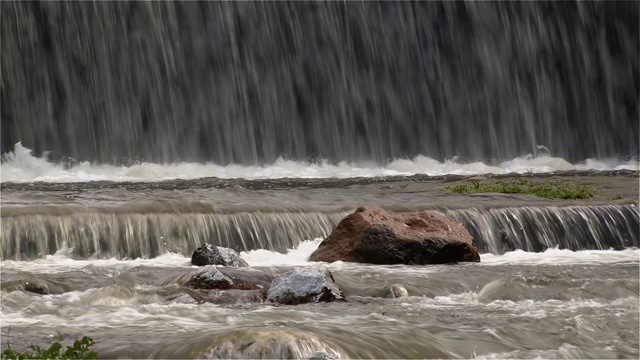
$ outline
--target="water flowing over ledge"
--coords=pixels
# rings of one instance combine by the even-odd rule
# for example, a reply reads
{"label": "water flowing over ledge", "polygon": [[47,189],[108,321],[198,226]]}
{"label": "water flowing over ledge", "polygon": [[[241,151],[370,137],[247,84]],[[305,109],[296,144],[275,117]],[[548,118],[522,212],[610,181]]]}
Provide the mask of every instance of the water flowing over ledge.
{"label": "water flowing over ledge", "polygon": [[484,253],[502,254],[507,251],[522,250],[529,252],[537,252],[556,247],[573,250],[602,249],[621,249],[627,247],[638,247],[640,235],[640,219],[637,205],[604,206],[535,207],[508,208],[479,210],[475,209],[447,211],[443,214],[463,221],[478,243],[479,250]]}
{"label": "water flowing over ledge", "polygon": [[[77,259],[98,258],[152,258],[170,252],[189,256],[194,249],[203,243],[211,242],[241,251],[261,249],[283,253],[298,246],[301,241],[327,236],[337,224],[348,212],[325,213],[286,212],[282,213],[243,212],[235,214],[209,214],[187,213],[134,214],[80,213],[68,215],[46,215],[10,216],[2,218],[2,259],[26,260],[54,254],[62,248],[71,248],[70,256]],[[484,209],[446,210],[444,214],[464,222],[476,240],[481,252],[498,254],[515,250],[537,252],[556,247],[573,250],[639,247],[640,217],[637,204],[624,205],[578,206],[556,207],[552,206]]]}
{"label": "water flowing over ledge", "polygon": [[336,162],[368,160],[381,165],[394,158],[412,158],[421,154],[440,161],[458,156],[469,161],[498,162],[535,152],[538,145],[546,145],[552,154],[573,163],[595,158],[601,159],[638,155],[637,31],[638,7],[634,2],[431,2],[273,2],[201,2],[71,2],[65,3],[3,2],[3,74],[1,150],[5,154],[19,140],[40,154],[49,150],[55,160],[63,158],[110,164],[114,161],[170,162],[211,161],[221,165],[271,163],[280,157],[296,160],[325,158]]}

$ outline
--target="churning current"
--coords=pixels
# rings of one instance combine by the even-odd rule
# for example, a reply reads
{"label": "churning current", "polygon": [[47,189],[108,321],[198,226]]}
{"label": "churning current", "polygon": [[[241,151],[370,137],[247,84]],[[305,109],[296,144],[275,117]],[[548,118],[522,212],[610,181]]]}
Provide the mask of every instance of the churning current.
{"label": "churning current", "polygon": [[[62,252],[34,261],[3,261],[2,322],[3,344],[10,343],[13,348],[24,348],[27,344],[69,340],[85,335],[94,337],[100,358],[307,358],[317,353],[345,358],[638,358],[638,277],[638,249],[585,251],[549,249],[538,254],[519,250],[500,255],[482,254],[480,264],[423,266],[381,266],[341,263],[330,266],[336,281],[348,297],[349,302],[282,306],[256,303],[222,291],[201,304],[176,301],[183,291],[175,285],[181,277],[193,271],[189,258],[179,254],[167,254],[149,260],[72,260]],[[257,250],[241,253],[254,270],[272,274],[284,272],[294,265],[307,265],[306,259],[319,240],[303,242],[286,254]],[[47,285],[52,294],[44,295],[21,291],[9,291],[13,281],[37,281]],[[382,297],[388,284],[403,284],[410,297],[391,299]]]}
{"label": "churning current", "polygon": [[[556,201],[509,194],[456,195],[442,194],[443,185],[456,179],[440,178],[225,180],[221,179],[179,180],[145,183],[3,183],[2,212],[2,344],[25,350],[29,344],[68,343],[85,335],[94,338],[100,358],[532,358],[638,358],[639,315],[640,217],[637,200],[638,172],[591,172],[569,173],[559,178],[593,182],[625,197],[615,201]],[[434,211],[462,221],[473,235],[481,254],[481,263],[422,266],[383,266],[340,262],[327,265],[348,301],[299,305],[275,305],[238,290],[197,291],[184,286],[185,279],[198,268],[191,265],[191,253],[204,242],[235,248],[251,267],[243,271],[273,277],[296,267],[309,266],[309,256],[342,218],[361,204],[374,204],[398,211]],[[388,298],[384,293],[393,284],[405,287],[408,297]],[[537,175],[548,182],[559,176]]]}

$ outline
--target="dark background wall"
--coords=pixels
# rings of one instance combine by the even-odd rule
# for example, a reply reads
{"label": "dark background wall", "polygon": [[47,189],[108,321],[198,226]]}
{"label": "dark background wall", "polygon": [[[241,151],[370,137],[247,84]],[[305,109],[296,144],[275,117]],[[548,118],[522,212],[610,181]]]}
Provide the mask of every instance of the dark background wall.
{"label": "dark background wall", "polygon": [[553,155],[577,161],[587,158],[636,156],[638,151],[639,45],[639,2],[562,2],[419,2],[286,3],[282,2],[203,3],[189,2],[7,2],[1,3],[1,109],[2,153],[11,150],[16,141],[39,152],[52,150],[52,156],[104,162],[152,161],[161,162],[186,160],[246,163],[270,162],[279,156],[296,159],[371,160],[383,162],[391,158],[424,154],[441,160],[455,155],[469,160],[500,161],[536,151],[536,145],[546,145]]}

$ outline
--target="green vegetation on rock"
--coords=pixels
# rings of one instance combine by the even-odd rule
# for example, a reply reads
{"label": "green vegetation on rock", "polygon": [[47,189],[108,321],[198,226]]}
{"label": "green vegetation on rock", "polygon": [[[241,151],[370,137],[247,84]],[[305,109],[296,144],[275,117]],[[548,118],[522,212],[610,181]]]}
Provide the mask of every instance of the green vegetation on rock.
{"label": "green vegetation on rock", "polygon": [[458,194],[489,193],[524,194],[528,194],[549,199],[592,199],[594,196],[593,188],[585,185],[579,185],[567,182],[561,185],[557,185],[540,183],[537,184],[527,179],[519,179],[506,182],[502,181],[491,184],[482,184],[477,181],[472,181],[471,184],[464,184],[445,187],[447,192]]}
{"label": "green vegetation on rock", "polygon": [[76,340],[72,346],[67,346],[66,350],[62,350],[63,345],[58,342],[53,343],[48,349],[44,349],[39,346],[31,345],[30,347],[33,351],[33,353],[22,353],[12,350],[10,346],[2,352],[1,359],[96,359],[98,355],[95,351],[90,351],[89,348],[95,345],[95,343],[92,338],[84,336],[81,340]]}

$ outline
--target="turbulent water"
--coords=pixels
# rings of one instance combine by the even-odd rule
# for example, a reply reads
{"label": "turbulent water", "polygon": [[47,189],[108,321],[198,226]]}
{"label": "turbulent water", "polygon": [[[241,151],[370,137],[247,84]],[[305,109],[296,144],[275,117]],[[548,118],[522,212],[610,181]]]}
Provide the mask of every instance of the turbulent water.
{"label": "turbulent water", "polygon": [[[87,334],[95,339],[100,357],[165,358],[307,358],[318,353],[343,358],[557,358],[638,358],[639,313],[640,217],[637,200],[637,172],[565,174],[562,178],[605,185],[614,182],[613,192],[622,192],[627,200],[551,201],[516,195],[493,194],[465,196],[443,194],[442,186],[458,178],[401,178],[234,180],[214,179],[119,183],[2,183],[2,344],[23,350],[28,344],[46,345],[54,341],[68,342]],[[375,266],[340,262],[328,265],[349,302],[290,306],[277,306],[235,291],[198,291],[184,287],[185,276],[197,270],[190,263],[190,253],[205,241],[235,248],[251,266],[251,271],[274,276],[297,266],[309,265],[308,257],[341,218],[361,204],[374,204],[401,211],[433,210],[462,221],[472,233],[481,252],[481,263],[431,266]],[[396,299],[384,298],[385,287],[402,283],[410,296]],[[540,174],[543,181],[555,181],[555,176]]]}
{"label": "turbulent water", "polygon": [[[30,343],[45,346],[57,340],[67,344],[86,335],[94,338],[100,358],[292,358],[327,357],[350,358],[639,358],[640,214],[637,201],[638,171],[567,173],[559,178],[589,182],[623,195],[623,200],[547,200],[507,194],[449,195],[442,186],[467,180],[463,177],[234,180],[217,179],[177,180],[157,182],[2,183],[1,346],[25,351]],[[362,204],[380,205],[398,211],[436,211],[462,221],[472,233],[481,252],[481,263],[428,266],[378,266],[340,262],[328,265],[348,302],[281,306],[263,302],[254,295],[233,291],[199,291],[184,287],[185,278],[197,269],[190,265],[190,253],[204,242],[233,247],[251,265],[247,271],[273,277],[297,266],[309,266],[308,257],[341,218]],[[390,284],[404,285],[409,297],[391,299],[382,296]],[[539,174],[534,181],[554,182],[559,175]]]}
{"label": "turbulent water", "polygon": [[[640,219],[639,202],[639,2],[12,2],[0,2],[1,218],[1,348],[20,350],[92,336],[99,358],[640,358]],[[327,264],[348,302],[286,306],[267,303],[251,292],[194,290],[183,285],[197,268],[189,264],[192,251],[204,243],[232,247],[249,263],[252,276],[268,278],[309,263],[308,258],[342,218],[361,205],[377,205],[393,211],[433,211],[461,221],[472,234],[481,254],[481,263],[428,266],[378,266],[341,262]],[[549,200],[521,194],[450,195],[447,185],[520,180],[556,185],[569,181],[592,188],[596,196],[589,200]],[[406,288],[408,297],[385,298],[386,288],[396,283]]]}
{"label": "turbulent water", "polygon": [[[618,251],[607,250],[574,252],[567,250],[550,249],[542,253],[515,251],[500,255],[482,254],[481,264],[430,266],[373,266],[341,263],[329,266],[349,301],[344,303],[279,306],[252,303],[223,291],[213,297],[214,303],[191,304],[170,300],[183,291],[177,284],[183,275],[193,271],[188,258],[178,254],[166,254],[151,260],[70,260],[61,253],[33,262],[2,261],[3,287],[2,295],[3,345],[9,342],[16,349],[30,343],[44,344],[89,335],[97,341],[96,350],[103,357],[161,358],[230,357],[302,358],[321,352],[341,357],[376,358],[638,358],[638,268],[640,251],[633,249]],[[260,250],[243,253],[243,257],[257,270],[271,274],[283,272],[295,264],[304,265],[309,254],[318,245],[317,241],[303,243],[286,255]],[[45,295],[7,290],[26,281],[45,282],[53,294]],[[383,298],[384,287],[394,283],[404,284],[410,297],[394,299]]]}
{"label": "turbulent water", "polygon": [[13,150],[3,155],[0,170],[2,174],[0,182],[30,182],[34,181],[51,182],[114,181],[155,181],[173,179],[195,179],[204,177],[258,179],[291,178],[341,178],[387,176],[404,176],[418,174],[437,176],[449,174],[468,175],[477,174],[544,173],[557,171],[614,170],[640,170],[638,159],[625,160],[615,159],[588,159],[582,162],[573,164],[561,158],[551,156],[547,153],[529,154],[493,165],[482,162],[464,162],[451,159],[442,162],[420,155],[412,159],[397,159],[381,165],[371,161],[352,163],[344,161],[337,163],[326,160],[313,162],[278,159],[274,163],[257,166],[234,164],[223,166],[213,163],[192,163],[184,162],[172,164],[139,163],[126,166],[103,164],[88,161],[69,164],[52,162],[46,156],[40,157],[34,156],[31,150],[18,143]]}

